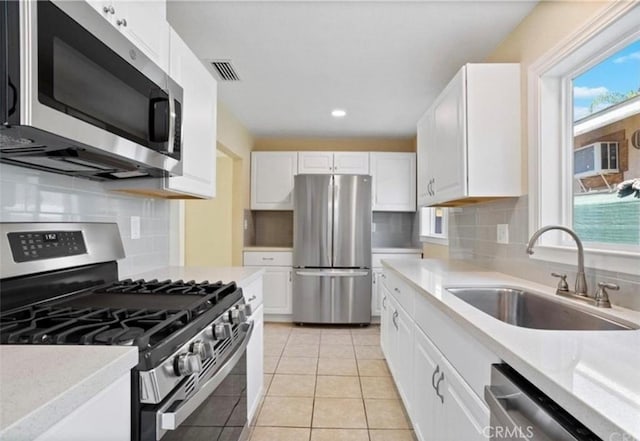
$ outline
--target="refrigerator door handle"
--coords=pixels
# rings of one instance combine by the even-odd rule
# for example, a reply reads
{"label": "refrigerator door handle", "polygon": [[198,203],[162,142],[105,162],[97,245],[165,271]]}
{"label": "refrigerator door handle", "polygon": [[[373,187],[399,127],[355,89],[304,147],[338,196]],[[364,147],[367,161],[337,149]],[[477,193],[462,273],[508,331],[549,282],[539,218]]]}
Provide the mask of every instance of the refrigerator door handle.
{"label": "refrigerator door handle", "polygon": [[296,275],[303,276],[328,277],[347,277],[366,276],[370,273],[367,271],[349,271],[331,270],[326,271],[296,271]]}

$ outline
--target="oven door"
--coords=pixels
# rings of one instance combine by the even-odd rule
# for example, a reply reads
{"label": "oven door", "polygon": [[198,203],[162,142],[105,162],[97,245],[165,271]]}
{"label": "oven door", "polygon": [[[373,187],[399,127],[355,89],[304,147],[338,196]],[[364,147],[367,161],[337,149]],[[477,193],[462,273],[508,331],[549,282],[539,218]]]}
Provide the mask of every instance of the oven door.
{"label": "oven door", "polygon": [[20,64],[21,68],[19,109],[19,125],[34,127],[88,146],[92,149],[123,159],[171,172],[179,172],[182,89],[165,73],[87,3],[80,1],[39,2],[20,2],[21,32]]}
{"label": "oven door", "polygon": [[[246,348],[252,334],[254,325],[252,321],[244,325],[245,330],[241,340],[234,351],[213,375],[195,386],[195,392],[187,392],[181,387],[160,404],[155,412],[150,415],[149,410],[143,410],[141,431],[143,435],[141,441],[161,441],[208,440],[240,441],[248,439],[247,400],[247,377]],[[156,436],[150,436],[152,428]],[[148,427],[148,424],[154,424],[155,428]]]}

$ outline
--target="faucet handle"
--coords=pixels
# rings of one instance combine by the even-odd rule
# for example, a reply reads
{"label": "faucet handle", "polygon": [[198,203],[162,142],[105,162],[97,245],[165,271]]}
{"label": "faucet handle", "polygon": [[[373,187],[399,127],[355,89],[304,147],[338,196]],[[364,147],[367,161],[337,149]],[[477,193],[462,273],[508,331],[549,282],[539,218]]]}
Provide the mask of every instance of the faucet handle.
{"label": "faucet handle", "polygon": [[569,291],[569,287],[567,281],[566,282],[567,275],[565,274],[559,274],[554,272],[550,274],[552,276],[560,279],[557,286],[557,290],[560,291]]}
{"label": "faucet handle", "polygon": [[608,296],[607,289],[613,290],[617,291],[620,290],[620,286],[614,283],[602,282],[598,282],[598,290],[595,296],[595,306],[600,307],[607,308],[611,308],[611,304]]}

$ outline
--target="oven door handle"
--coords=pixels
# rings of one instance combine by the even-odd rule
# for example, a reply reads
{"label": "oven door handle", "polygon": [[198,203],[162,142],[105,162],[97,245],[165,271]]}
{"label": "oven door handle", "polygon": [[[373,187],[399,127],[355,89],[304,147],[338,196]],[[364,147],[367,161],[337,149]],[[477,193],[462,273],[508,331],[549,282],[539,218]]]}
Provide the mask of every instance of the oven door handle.
{"label": "oven door handle", "polygon": [[[245,337],[234,353],[215,374],[199,388],[195,394],[189,397],[174,395],[168,402],[166,408],[162,409],[157,413],[156,423],[158,426],[156,432],[158,435],[162,434],[167,430],[175,430],[211,395],[233,369],[242,357],[250,339],[254,328],[254,322],[250,320]],[[172,409],[174,403],[179,403],[177,407]],[[165,410],[168,408],[172,408],[171,410]]]}

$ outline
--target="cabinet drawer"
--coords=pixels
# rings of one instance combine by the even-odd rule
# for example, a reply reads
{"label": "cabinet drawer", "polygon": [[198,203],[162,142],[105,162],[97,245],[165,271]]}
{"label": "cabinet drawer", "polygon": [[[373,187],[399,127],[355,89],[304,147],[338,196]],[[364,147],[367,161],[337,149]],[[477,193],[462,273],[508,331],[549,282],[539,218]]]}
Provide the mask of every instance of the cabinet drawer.
{"label": "cabinet drawer", "polygon": [[482,399],[485,385],[490,384],[490,376],[491,364],[500,362],[499,358],[445,314],[439,310],[419,293],[417,293],[414,302],[414,319],[417,325],[431,340],[450,363],[454,366],[478,397]]}
{"label": "cabinet drawer", "polygon": [[292,266],[292,252],[255,252],[244,252],[244,266]]}
{"label": "cabinet drawer", "polygon": [[383,273],[383,281],[389,292],[411,317],[413,317],[414,311],[414,298],[415,290],[405,282],[392,272],[385,269]]}
{"label": "cabinet drawer", "polygon": [[385,259],[421,259],[421,253],[373,253],[372,256],[372,268],[382,268],[382,264],[381,261]]}

